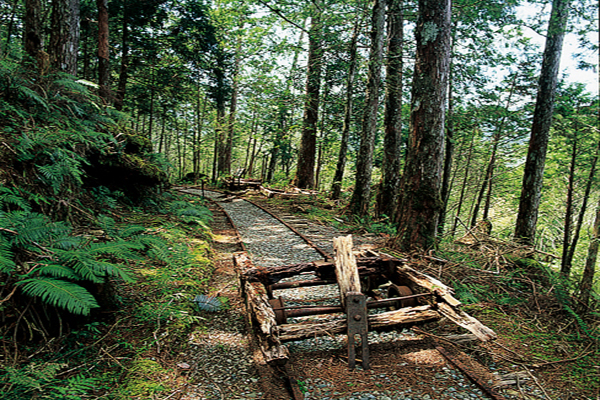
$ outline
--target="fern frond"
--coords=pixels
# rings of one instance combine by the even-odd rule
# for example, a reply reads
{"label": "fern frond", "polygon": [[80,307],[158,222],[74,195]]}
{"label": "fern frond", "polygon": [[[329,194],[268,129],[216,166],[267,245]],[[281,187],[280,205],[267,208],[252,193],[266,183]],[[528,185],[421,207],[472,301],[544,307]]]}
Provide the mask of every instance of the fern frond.
{"label": "fern frond", "polygon": [[36,270],[40,275],[51,276],[57,278],[73,280],[78,279],[78,275],[73,271],[73,269],[63,265],[53,264],[49,264],[38,267]]}
{"label": "fern frond", "polygon": [[106,273],[109,276],[120,278],[125,282],[130,283],[134,282],[135,280],[122,265],[106,262],[98,261],[99,267],[101,267]]}
{"label": "fern frond", "polygon": [[2,240],[0,242],[0,273],[2,272],[7,273],[12,271],[16,266],[13,259],[14,257],[13,253],[12,253],[9,245],[6,241]]}
{"label": "fern frond", "polygon": [[122,238],[129,238],[133,236],[141,234],[146,232],[146,228],[142,226],[135,225],[131,225],[119,230],[118,232],[118,236]]}
{"label": "fern frond", "polygon": [[52,278],[41,277],[24,280],[18,283],[22,286],[22,291],[27,295],[35,297],[40,297],[42,301],[51,305],[65,309],[74,314],[85,315],[89,315],[91,309],[99,307],[94,297],[85,289],[77,284]]}
{"label": "fern frond", "polygon": [[44,107],[46,111],[50,111],[49,105],[46,99],[45,99],[38,94],[38,93],[31,89],[25,86],[19,86],[18,89],[21,94],[28,99],[33,101],[35,103]]}
{"label": "fern frond", "polygon": [[56,251],[60,263],[67,266],[72,269],[79,279],[90,281],[94,283],[103,283],[106,273],[104,269],[90,255],[87,250],[76,249],[78,250]]}
{"label": "fern frond", "polygon": [[15,205],[19,207],[24,211],[30,211],[31,209],[28,202],[20,195],[16,189],[0,186],[0,208],[6,206],[4,205],[10,204]]}

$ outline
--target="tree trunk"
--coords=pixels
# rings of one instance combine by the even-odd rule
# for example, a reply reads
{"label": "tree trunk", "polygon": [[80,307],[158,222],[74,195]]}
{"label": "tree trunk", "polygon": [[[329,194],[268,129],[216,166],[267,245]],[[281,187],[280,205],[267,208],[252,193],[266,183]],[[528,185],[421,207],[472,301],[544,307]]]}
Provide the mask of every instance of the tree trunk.
{"label": "tree trunk", "polygon": [[587,205],[593,184],[594,184],[595,170],[596,170],[597,162],[600,157],[600,142],[599,140],[594,158],[592,159],[592,163],[588,177],[584,194],[576,226],[573,234],[573,238],[569,247],[569,251],[567,257],[567,263],[571,265],[576,247],[584,220],[585,213],[587,209]]}
{"label": "tree trunk", "polygon": [[111,97],[110,93],[109,70],[109,49],[108,0],[96,0],[98,11],[98,75],[99,95],[106,103],[110,103]]}
{"label": "tree trunk", "polygon": [[334,176],[333,181],[330,198],[336,201],[340,197],[346,161],[350,131],[352,121],[353,105],[353,93],[354,81],[356,73],[357,63],[357,44],[361,21],[358,18],[355,22],[353,34],[350,45],[349,52],[349,59],[348,72],[346,84],[346,94],[343,126],[339,153]]}
{"label": "tree trunk", "polygon": [[117,110],[122,110],[125,96],[128,77],[129,57],[129,11],[128,4],[125,0],[123,4],[122,38],[121,45],[122,49],[120,70],[119,79],[114,105]]}
{"label": "tree trunk", "polygon": [[377,119],[381,81],[381,71],[383,59],[384,30],[385,20],[385,0],[373,0],[372,23],[369,69],[368,73],[367,88],[359,151],[357,157],[355,187],[349,207],[352,214],[362,217],[368,213],[370,199],[373,153],[377,127]]}
{"label": "tree trunk", "polygon": [[391,218],[395,216],[400,192],[401,170],[401,137],[402,97],[403,87],[402,82],[403,62],[402,58],[403,46],[403,35],[404,21],[402,12],[403,0],[388,0],[388,46],[387,55],[386,78],[385,119],[384,153],[382,177],[382,181],[379,191],[376,210],[378,215],[385,215]]}
{"label": "tree trunk", "polygon": [[527,158],[524,171],[519,207],[514,236],[516,240],[526,244],[534,244],[538,212],[543,182],[543,175],[553,111],[562,46],[567,23],[570,0],[553,0],[540,77]]}
{"label": "tree trunk", "polygon": [[[452,58],[450,64],[448,92],[448,116],[445,129],[445,152],[444,159],[443,176],[440,196],[442,201],[442,207],[439,214],[438,229],[438,235],[441,239],[443,235],[446,215],[447,205],[451,190],[450,186],[454,148],[454,135],[453,116],[454,108],[452,66]],[[454,38],[452,40],[454,43]]]}
{"label": "tree trunk", "polygon": [[309,32],[309,45],[306,86],[306,96],[304,110],[302,134],[298,157],[297,169],[294,184],[300,188],[312,188],[314,185],[314,173],[316,150],[316,139],[321,79],[322,58],[323,54],[322,43],[322,33],[321,10],[318,4],[315,4]]}
{"label": "tree trunk", "polygon": [[464,175],[463,181],[460,193],[455,216],[453,223],[452,222],[451,236],[454,237],[462,208],[463,203],[468,180],[470,171],[470,166],[472,158],[474,143],[475,132],[473,132],[468,152],[467,157]]}
{"label": "tree trunk", "polygon": [[48,51],[50,58],[50,62],[53,68],[59,71],[66,72],[75,76],[77,72],[77,56],[79,48],[80,16],[80,7],[79,0],[52,0],[51,29],[49,46]]}
{"label": "tree trunk", "polygon": [[571,269],[571,265],[568,258],[572,229],[574,200],[573,198],[574,194],[575,174],[577,155],[578,148],[577,147],[578,141],[577,132],[576,130],[573,134],[572,152],[567,185],[567,192],[564,227],[563,232],[563,244],[560,274],[565,277],[569,277]]}
{"label": "tree trunk", "polygon": [[410,129],[407,158],[404,171],[402,196],[399,211],[399,219],[398,233],[392,244],[404,250],[429,248],[434,246],[442,201],[440,197],[441,179],[444,151],[444,124],[448,76],[449,72],[451,7],[450,0],[438,1],[434,0],[419,0],[419,14],[415,34],[417,43],[412,95]]}
{"label": "tree trunk", "polygon": [[24,42],[25,51],[34,61],[38,56],[38,52],[43,49],[43,38],[41,30],[41,5],[40,0],[25,0]]}
{"label": "tree trunk", "polygon": [[579,288],[579,300],[582,305],[587,307],[592,289],[595,270],[597,262],[597,257],[600,244],[600,200],[597,206],[592,235],[592,239],[589,246],[587,258]]}

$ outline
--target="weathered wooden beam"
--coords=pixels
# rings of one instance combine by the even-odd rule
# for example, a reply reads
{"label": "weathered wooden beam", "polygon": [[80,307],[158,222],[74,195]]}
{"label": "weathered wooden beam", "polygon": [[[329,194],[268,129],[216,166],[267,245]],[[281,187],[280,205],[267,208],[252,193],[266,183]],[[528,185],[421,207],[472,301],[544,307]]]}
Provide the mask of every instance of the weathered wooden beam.
{"label": "weathered wooden beam", "polygon": [[449,319],[456,324],[466,329],[475,335],[479,339],[484,342],[498,338],[495,332],[470,315],[463,311],[455,308],[443,302],[437,302],[437,308],[438,312]]}
{"label": "weathered wooden beam", "polygon": [[290,355],[289,351],[286,346],[281,344],[278,340],[273,340],[273,335],[268,338],[263,338],[259,336],[259,342],[261,351],[265,360],[268,364],[275,365],[284,365],[289,359]]}
{"label": "weathered wooden beam", "polygon": [[[368,316],[369,328],[370,331],[384,328],[390,328],[398,325],[420,323],[435,320],[441,318],[440,314],[429,305],[410,307],[388,312]],[[274,328],[274,333],[281,342],[297,340],[334,334],[347,333],[347,324],[346,320],[340,320],[280,325]]]}
{"label": "weathered wooden beam", "polygon": [[[267,269],[253,267],[243,272],[243,279],[250,281],[260,281],[267,285],[273,284],[285,278],[298,275],[304,273],[314,273],[322,279],[335,279],[335,263],[330,261],[325,261],[319,260],[319,261],[274,267]],[[389,259],[378,257],[371,257],[367,258],[357,259],[358,271],[360,276],[364,276],[385,274],[387,275],[389,267]]]}
{"label": "weathered wooden beam", "polygon": [[445,302],[454,307],[461,305],[461,302],[452,296],[453,290],[437,279],[417,271],[412,268],[405,265],[397,266],[397,272],[401,275],[406,277],[417,285],[426,289],[440,296]]}
{"label": "weathered wooden beam", "polygon": [[249,312],[251,313],[258,324],[261,332],[265,335],[271,335],[273,329],[277,324],[275,314],[268,301],[268,296],[265,287],[260,283],[246,282],[244,288],[244,293]]}
{"label": "weathered wooden beam", "polygon": [[348,292],[352,292],[361,293],[360,279],[357,266],[356,259],[352,251],[352,236],[349,235],[344,237],[337,237],[333,239],[334,254],[335,262],[335,270],[337,281],[340,291],[340,298],[342,306],[345,310],[346,306],[346,299]]}

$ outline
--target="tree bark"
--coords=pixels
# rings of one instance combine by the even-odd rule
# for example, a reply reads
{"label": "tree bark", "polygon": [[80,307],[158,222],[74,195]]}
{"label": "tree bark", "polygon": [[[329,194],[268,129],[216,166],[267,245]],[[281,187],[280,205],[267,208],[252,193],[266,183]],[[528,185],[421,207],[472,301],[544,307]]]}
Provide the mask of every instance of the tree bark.
{"label": "tree bark", "polygon": [[348,73],[346,83],[346,95],[344,113],[344,119],[339,153],[332,185],[330,198],[336,201],[340,197],[346,161],[350,131],[352,121],[353,105],[353,90],[357,64],[357,49],[358,37],[361,21],[357,19],[354,26],[353,34],[350,45],[349,50]]}
{"label": "tree bark", "polygon": [[129,61],[129,20],[130,16],[129,11],[128,2],[124,1],[123,4],[122,39],[121,44],[122,49],[119,79],[117,90],[115,97],[115,103],[114,105],[117,110],[122,110],[124,102],[128,77]]}
{"label": "tree bark", "polygon": [[108,0],[96,0],[98,11],[98,75],[99,95],[106,103],[110,103],[111,100],[109,76],[109,45],[108,4]]}
{"label": "tree bark", "polygon": [[80,7],[79,0],[52,0],[51,28],[50,39],[48,50],[52,67],[59,71],[66,72],[72,75],[76,75],[77,71],[77,56],[79,48],[80,16]]}
{"label": "tree bark", "polygon": [[403,46],[403,33],[404,23],[402,6],[403,0],[388,0],[388,41],[386,75],[386,90],[384,123],[385,129],[382,180],[377,201],[377,214],[393,218],[396,212],[400,192],[401,170],[401,145],[402,99],[403,86],[402,82],[403,62],[402,58]]}
{"label": "tree bark", "polygon": [[578,147],[577,148],[578,143],[577,130],[573,134],[572,148],[567,187],[567,195],[565,207],[565,216],[563,232],[563,245],[561,261],[561,267],[560,274],[565,277],[569,277],[571,270],[571,264],[568,259],[571,238],[572,230],[574,199],[575,170],[576,166]]}
{"label": "tree bark", "polygon": [[398,234],[394,239],[392,244],[405,250],[416,249],[427,249],[434,245],[442,202],[440,197],[441,179],[444,151],[444,124],[450,53],[451,7],[450,0],[437,1],[433,0],[419,0],[419,14],[415,34],[417,42],[412,94],[410,129],[407,158],[404,171],[402,196],[399,211],[399,219]]}
{"label": "tree bark", "polygon": [[587,258],[579,288],[579,300],[582,305],[586,306],[588,305],[593,283],[593,279],[597,262],[597,257],[600,244],[600,199],[597,208],[593,228],[592,239],[589,246]]}
{"label": "tree bark", "polygon": [[322,31],[321,10],[319,6],[315,5],[308,37],[309,43],[306,88],[305,92],[306,96],[304,110],[302,134],[298,157],[297,169],[294,184],[300,188],[312,188],[314,185],[314,172],[316,152],[316,140],[321,79],[322,59],[323,54],[322,43]]}
{"label": "tree bark", "polygon": [[582,202],[576,226],[574,230],[573,237],[571,243],[569,247],[569,251],[567,255],[567,263],[571,264],[573,259],[575,250],[578,242],[586,211],[589,198],[594,181],[595,173],[598,159],[600,158],[600,140],[597,146],[595,155],[592,160],[592,164],[590,168]]}
{"label": "tree bark", "polygon": [[470,170],[470,166],[472,158],[474,143],[475,132],[472,132],[471,139],[467,157],[465,169],[464,176],[458,201],[457,208],[454,220],[452,224],[451,233],[452,238],[455,235],[463,204],[468,181],[469,177]]}
{"label": "tree bark", "polygon": [[349,207],[352,214],[359,216],[367,215],[370,201],[373,153],[377,127],[377,119],[381,82],[381,71],[383,60],[384,28],[385,22],[385,0],[374,0],[372,11],[372,24],[369,67],[365,105],[359,151],[357,157],[355,187]]}
{"label": "tree bark", "polygon": [[553,111],[562,47],[566,29],[570,0],[553,0],[541,71],[528,151],[524,172],[519,207],[514,236],[516,240],[526,244],[534,244],[538,212],[541,196],[543,181],[543,175]]}
{"label": "tree bark", "polygon": [[445,129],[445,148],[443,174],[440,197],[442,202],[442,207],[439,214],[438,229],[438,235],[441,239],[443,235],[446,215],[447,205],[449,198],[451,189],[450,185],[454,152],[454,131],[453,118],[454,106],[452,68],[452,60],[451,58],[449,69],[448,102],[448,116]]}
{"label": "tree bark", "polygon": [[41,30],[41,4],[40,0],[25,0],[24,42],[25,51],[32,59],[37,59],[38,54],[43,48],[43,38]]}

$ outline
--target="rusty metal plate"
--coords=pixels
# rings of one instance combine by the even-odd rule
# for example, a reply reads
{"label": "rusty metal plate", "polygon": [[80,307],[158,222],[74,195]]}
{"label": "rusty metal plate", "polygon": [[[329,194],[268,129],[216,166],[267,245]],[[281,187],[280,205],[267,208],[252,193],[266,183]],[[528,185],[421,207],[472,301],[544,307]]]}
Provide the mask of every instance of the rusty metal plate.
{"label": "rusty metal plate", "polygon": [[348,292],[346,297],[347,315],[348,337],[348,364],[350,369],[354,369],[356,362],[355,335],[360,335],[361,340],[362,360],[362,367],[366,370],[370,368],[369,360],[368,331],[368,320],[366,302],[366,295],[356,292]]}

